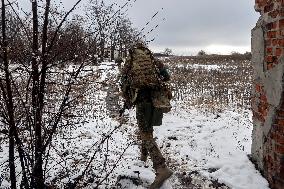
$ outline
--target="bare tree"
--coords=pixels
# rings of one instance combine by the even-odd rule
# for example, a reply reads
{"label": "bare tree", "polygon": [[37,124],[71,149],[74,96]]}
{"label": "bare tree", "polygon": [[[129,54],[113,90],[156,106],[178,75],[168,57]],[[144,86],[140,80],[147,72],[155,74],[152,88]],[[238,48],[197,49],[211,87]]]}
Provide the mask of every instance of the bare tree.
{"label": "bare tree", "polygon": [[198,56],[202,56],[206,55],[206,52],[204,50],[200,50],[197,54]]}
{"label": "bare tree", "polygon": [[164,53],[166,56],[172,55],[173,51],[172,53],[172,49],[168,48],[165,48]]}
{"label": "bare tree", "polygon": [[[77,1],[71,10],[62,13],[50,0],[40,1],[34,0],[30,2],[31,11],[25,14],[21,13],[21,9],[16,9],[16,4],[7,0],[1,0],[2,5],[1,10],[0,89],[0,121],[2,129],[1,136],[5,135],[9,144],[9,178],[12,189],[19,187],[27,189],[32,188],[40,189],[47,187],[47,178],[48,172],[47,167],[50,162],[52,144],[59,131],[65,128],[73,127],[84,121],[82,119],[84,112],[84,95],[95,73],[85,71],[86,66],[92,63],[92,58],[99,46],[102,58],[104,54],[104,48],[108,46],[115,48],[121,47],[120,51],[126,51],[137,37],[136,30],[132,28],[131,22],[119,13],[122,8],[113,12],[113,6],[102,7],[97,14],[100,23],[96,30],[90,32],[84,24],[84,18],[73,16],[72,21],[68,19],[71,13],[82,0]],[[110,135],[119,127],[103,137],[101,141],[93,145],[90,151],[98,144],[98,148],[93,153],[93,157],[88,160],[83,173],[79,177],[75,178],[73,184],[65,185],[67,187],[72,185],[74,188],[80,184],[89,172],[93,160],[105,142],[111,139]],[[116,166],[116,164],[106,171],[106,176],[98,181],[98,186],[103,183]],[[20,171],[16,169],[16,165],[20,165]],[[124,153],[120,154],[119,161]]]}
{"label": "bare tree", "polygon": [[9,130],[9,164],[10,172],[11,188],[14,189],[16,188],[16,182],[15,161],[14,163],[15,155],[15,149],[14,151],[15,145],[14,137],[16,130],[16,129],[14,117],[14,107],[12,91],[11,86],[8,57],[8,43],[6,33],[6,11],[5,7],[6,7],[4,0],[1,1],[2,9],[1,7],[2,15],[2,51],[1,56],[3,64],[3,66],[4,74],[5,75],[3,80],[1,80],[1,86],[3,98],[5,101],[5,105],[2,105],[6,108],[6,112],[5,112]]}
{"label": "bare tree", "polygon": [[110,52],[110,57],[113,61],[114,57],[114,52],[115,50],[119,51],[119,56],[122,56],[122,53],[126,54],[127,49],[135,42],[138,40],[141,34],[133,27],[132,22],[126,16],[124,10],[132,3],[129,1],[115,9],[115,4],[107,5],[104,0],[90,0],[90,5],[87,9],[87,15],[86,13],[87,18],[91,21],[90,26],[91,31],[94,35],[93,39],[97,40],[97,45],[98,49],[96,52],[98,53],[101,60],[101,62],[106,55],[105,49],[108,49]]}
{"label": "bare tree", "polygon": [[[44,167],[44,158],[46,158],[47,148],[50,144],[59,124],[68,108],[74,102],[76,97],[73,97],[71,102],[70,99],[74,84],[78,77],[80,72],[86,63],[83,59],[80,66],[73,72],[69,74],[69,78],[62,97],[59,109],[52,113],[46,105],[52,103],[48,97],[50,95],[46,89],[52,75],[50,71],[56,69],[57,63],[50,60],[55,60],[53,56],[58,56],[58,53],[54,53],[55,49],[56,40],[61,29],[69,14],[73,11],[75,7],[82,0],[78,0],[72,9],[66,13],[59,23],[54,32],[49,33],[50,25],[50,0],[46,0],[45,3],[39,6],[36,0],[31,2],[32,12],[32,26],[24,25],[18,13],[9,1],[2,0],[1,17],[2,15],[1,34],[1,72],[0,85],[2,101],[1,102],[1,115],[3,118],[3,123],[8,126],[9,148],[9,163],[11,188],[16,188],[17,184],[17,180],[15,166],[15,143],[16,143],[21,164],[22,172],[21,186],[24,188],[45,188]],[[7,8],[8,6],[21,27],[16,30],[9,33],[10,40],[8,40],[7,33],[7,28],[12,28],[7,21]],[[31,43],[19,42],[23,48],[18,50],[17,53],[9,50],[9,46],[14,43],[13,37],[19,38],[23,33],[27,34],[26,39],[31,39]],[[51,113],[56,115],[54,121],[49,120],[47,115]],[[27,53],[30,59],[22,59]],[[44,7],[40,11],[39,7]],[[27,65],[31,62],[31,66]]]}
{"label": "bare tree", "polygon": [[114,11],[112,6],[106,5],[104,1],[103,0],[99,1],[95,0],[91,0],[90,2],[90,6],[87,10],[87,16],[91,22],[90,24],[92,29],[93,32],[94,30],[95,39],[97,40],[98,46],[98,53],[101,60],[102,62],[105,55],[105,49],[107,41],[108,35],[108,33],[112,25],[112,21],[111,23],[109,19],[110,19]]}
{"label": "bare tree", "polygon": [[140,36],[138,30],[132,27],[132,23],[128,18],[122,17],[119,19],[118,30],[117,28],[118,33],[118,37],[117,40],[120,56],[124,56],[122,55],[123,53],[125,57],[127,53],[126,51],[136,42],[140,40]]}

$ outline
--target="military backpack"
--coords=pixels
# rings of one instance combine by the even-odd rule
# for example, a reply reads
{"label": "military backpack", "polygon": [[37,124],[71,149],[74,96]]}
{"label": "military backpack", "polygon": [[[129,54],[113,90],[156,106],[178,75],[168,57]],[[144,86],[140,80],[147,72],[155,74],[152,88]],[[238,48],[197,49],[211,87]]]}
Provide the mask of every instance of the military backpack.
{"label": "military backpack", "polygon": [[129,82],[130,80],[130,85],[134,88],[140,89],[145,88],[153,88],[159,86],[160,82],[160,80],[157,68],[154,63],[154,59],[152,54],[150,50],[146,48],[136,48],[131,50],[130,55],[130,59],[129,66],[130,68],[128,72]]}
{"label": "military backpack", "polygon": [[134,103],[136,99],[138,91],[145,88],[152,89],[151,96],[153,102],[153,106],[158,109],[164,113],[171,111],[171,106],[170,102],[171,98],[171,91],[169,87],[162,80],[160,75],[160,71],[156,64],[155,60],[151,52],[148,48],[135,48],[130,50],[129,55],[130,58],[126,61],[125,70],[123,71],[122,84],[121,89],[122,87],[123,96],[131,102],[129,103]]}

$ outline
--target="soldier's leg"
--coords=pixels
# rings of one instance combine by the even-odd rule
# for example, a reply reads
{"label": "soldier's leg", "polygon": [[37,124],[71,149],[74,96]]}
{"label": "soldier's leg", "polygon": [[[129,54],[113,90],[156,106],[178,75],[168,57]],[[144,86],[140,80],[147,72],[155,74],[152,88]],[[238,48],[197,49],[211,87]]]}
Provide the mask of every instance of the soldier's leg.
{"label": "soldier's leg", "polygon": [[159,148],[154,139],[153,138],[153,132],[151,133],[146,133],[144,132],[141,137],[142,137],[142,141],[144,138],[146,145],[146,147],[151,158],[153,162],[153,168],[154,168],[156,172],[156,176],[154,181],[151,185],[149,189],[157,189],[161,187],[162,185],[173,173],[167,166],[165,162],[165,159],[161,153]]}
{"label": "soldier's leg", "polygon": [[140,160],[146,162],[148,154],[148,151],[146,147],[147,145],[145,140],[142,140],[141,135],[142,137],[143,132],[153,132],[153,128],[149,128],[149,120],[146,119],[149,118],[151,112],[148,111],[152,109],[149,109],[149,104],[145,103],[140,103],[136,105],[136,116],[139,130],[139,134],[138,138],[139,138],[141,143],[140,147],[140,151],[141,157],[140,155]]}
{"label": "soldier's leg", "polygon": [[152,103],[148,102],[145,102],[137,104],[136,109],[136,116],[140,133],[141,141],[141,160],[145,160],[146,159],[148,154],[149,154],[153,162],[153,166],[155,170],[157,167],[165,164],[165,160],[161,153],[159,148],[156,143],[153,137],[153,128],[152,124],[153,108]]}
{"label": "soldier's leg", "polygon": [[140,152],[141,156],[140,154],[140,160],[146,162],[147,161],[148,153],[146,146],[147,144],[145,142],[141,141]]}
{"label": "soldier's leg", "polygon": [[153,168],[154,168],[156,172],[156,176],[154,182],[151,184],[150,189],[155,189],[161,187],[165,180],[169,178],[172,174],[172,171],[167,167],[165,163],[165,159],[161,153],[160,150],[153,137],[153,128],[152,124],[153,108],[151,103],[147,103],[149,104],[142,104],[137,106],[137,116],[138,124],[140,132],[140,136],[142,141],[141,150],[141,158],[143,158],[142,154],[145,153],[147,159],[147,154],[149,154],[152,160],[153,164]]}
{"label": "soldier's leg", "polygon": [[161,167],[165,166],[165,159],[162,154],[156,142],[153,137],[153,132],[142,132],[141,135],[142,143],[144,144],[147,151],[149,155],[150,156],[153,163],[153,167],[156,171],[159,167]]}
{"label": "soldier's leg", "polygon": [[153,164],[153,168],[154,168],[156,172],[156,176],[154,181],[151,185],[149,189],[157,189],[161,187],[165,180],[167,180],[173,173],[167,166],[165,162],[165,159],[161,153],[159,148],[154,139],[153,138],[153,132],[142,132],[141,137],[142,141],[146,142],[145,143],[145,146],[152,160]]}

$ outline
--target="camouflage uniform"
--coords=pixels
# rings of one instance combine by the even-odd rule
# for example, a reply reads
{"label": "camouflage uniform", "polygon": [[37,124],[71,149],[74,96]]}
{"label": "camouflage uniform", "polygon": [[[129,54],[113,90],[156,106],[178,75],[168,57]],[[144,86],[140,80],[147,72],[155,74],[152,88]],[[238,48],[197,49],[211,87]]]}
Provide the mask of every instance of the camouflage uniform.
{"label": "camouflage uniform", "polygon": [[162,124],[162,120],[163,114],[153,107],[153,105],[151,101],[151,99],[147,98],[148,94],[150,94],[151,90],[146,89],[141,92],[139,92],[136,103],[136,116],[138,124],[141,143],[140,149],[141,151],[141,160],[146,162],[146,158],[149,154],[153,162],[153,166],[155,170],[156,169],[160,166],[164,165],[165,164],[165,160],[161,153],[159,148],[156,143],[153,137],[153,127],[154,125],[158,126]]}
{"label": "camouflage uniform", "polygon": [[[159,148],[156,143],[153,137],[153,126],[158,126],[162,125],[163,113],[157,109],[153,107],[151,96],[152,90],[153,89],[147,88],[143,89],[139,89],[137,97],[135,102],[136,108],[136,116],[138,124],[140,137],[141,137],[141,148],[140,146],[141,154],[142,161],[146,161],[146,157],[149,155],[153,162],[153,167],[155,170],[159,167],[165,165],[165,159],[162,155]],[[161,62],[156,61],[156,65],[158,66],[161,75],[164,81],[168,81],[170,78],[169,74]]]}
{"label": "camouflage uniform", "polygon": [[[156,176],[154,181],[150,187],[152,189],[160,187],[164,181],[172,175],[172,170],[168,169],[165,163],[165,159],[161,153],[159,148],[156,143],[155,139],[153,137],[153,126],[158,126],[162,124],[163,112],[153,106],[152,98],[155,91],[157,93],[157,89],[155,90],[152,88],[145,86],[134,90],[131,86],[132,79],[129,81],[128,77],[129,71],[132,65],[131,62],[131,58],[126,60],[126,62],[121,75],[121,85],[123,96],[129,104],[133,104],[136,105],[136,115],[141,143],[140,150],[141,148],[141,160],[146,161],[148,155],[150,156],[153,163],[153,167],[156,171]],[[160,77],[162,81],[170,81],[170,76],[167,70],[161,61],[154,59],[153,63],[158,69]],[[127,106],[128,108],[131,106]]]}

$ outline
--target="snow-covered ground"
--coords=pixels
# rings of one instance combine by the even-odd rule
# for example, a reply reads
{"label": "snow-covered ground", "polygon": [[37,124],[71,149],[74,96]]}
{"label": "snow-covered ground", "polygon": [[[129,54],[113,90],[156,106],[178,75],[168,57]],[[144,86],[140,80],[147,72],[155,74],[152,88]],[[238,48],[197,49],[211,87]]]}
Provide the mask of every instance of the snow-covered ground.
{"label": "snow-covered ground", "polygon": [[[192,173],[195,173],[196,183],[191,183],[197,188],[213,188],[212,181],[223,183],[230,188],[235,189],[268,189],[268,183],[260,174],[249,160],[247,156],[250,152],[252,124],[250,119],[251,115],[251,111],[244,111],[240,112],[228,111],[219,114],[201,113],[196,110],[178,110],[165,115],[162,126],[156,127],[154,133],[157,138],[157,142],[166,158],[168,166],[176,173],[163,185],[162,189],[188,188],[190,185],[181,181],[187,177],[194,179]],[[128,114],[128,121],[121,126],[113,135],[108,145],[109,150],[108,154],[110,163],[106,169],[112,169],[112,162],[117,164],[108,181],[101,186],[101,188],[109,188],[114,185],[127,189],[146,189],[155,178],[155,174],[150,159],[145,163],[139,160],[139,148],[136,134],[137,128],[135,122],[135,110],[131,110]],[[76,138],[72,144],[64,147],[66,152],[70,155],[66,156],[69,166],[80,160],[91,156],[96,147],[91,151],[89,155],[79,155],[91,148],[92,145],[102,137],[101,133],[108,133],[111,129],[119,124],[118,120],[105,117],[103,120],[90,122],[76,130],[71,138]],[[97,157],[95,161],[95,165],[103,166],[104,157]],[[125,149],[126,150],[121,160],[116,162]],[[101,179],[105,174],[103,168],[97,168],[102,172]],[[96,184],[90,184],[85,188],[91,188],[96,186]],[[56,167],[56,163],[51,163],[51,167]],[[83,165],[79,171],[79,174],[84,167]]]}
{"label": "snow-covered ground", "polygon": [[[168,166],[176,173],[163,185],[162,189],[197,188],[203,189],[216,188],[249,189],[268,189],[268,183],[260,174],[249,160],[247,156],[250,152],[252,126],[251,111],[229,109],[221,113],[211,113],[195,109],[185,108],[178,103],[173,102],[173,111],[164,115],[163,126],[155,127],[154,133],[158,144],[167,161]],[[111,88],[117,85],[114,79],[117,73],[117,68],[105,63],[98,68],[102,73],[98,81],[107,85],[101,90],[95,90],[97,94],[88,94],[96,99],[96,116],[84,124],[73,129],[61,131],[54,141],[50,151],[51,156],[47,168],[47,179],[49,183],[66,183],[70,182],[84,171],[88,161],[93,157],[94,159],[88,170],[88,184],[83,188],[94,188],[100,183],[100,188],[108,188],[143,189],[148,187],[155,177],[155,173],[150,159],[145,163],[139,160],[139,140],[137,140],[137,128],[134,109],[126,112],[123,119],[116,116],[115,101],[118,94]],[[7,164],[8,152],[8,146],[1,144],[0,159],[1,171],[0,188],[8,188],[8,172],[3,165]],[[101,143],[111,131],[114,131],[105,141]],[[64,185],[56,184],[59,188]],[[115,131],[112,129],[120,125]],[[107,174],[109,179],[104,179]]]}
{"label": "snow-covered ground", "polygon": [[[260,174],[249,160],[247,156],[250,152],[252,124],[250,119],[251,115],[251,111],[244,111],[240,112],[228,111],[218,114],[206,114],[193,110],[187,111],[179,110],[165,115],[163,125],[155,128],[155,135],[163,153],[165,154],[168,161],[168,165],[177,173],[187,174],[193,171],[196,171],[207,178],[215,180],[226,185],[231,188],[238,189],[264,189],[269,188],[267,182]],[[117,170],[118,174],[133,176],[137,175],[134,171],[140,170],[140,178],[150,183],[154,180],[154,171],[151,167],[150,160],[146,163],[150,168],[139,167],[144,164],[138,160],[139,152],[137,145],[132,147],[126,157],[125,162],[132,164],[130,169],[125,169],[121,168]],[[181,187],[179,178],[175,174],[169,181],[164,184],[163,188],[168,189]],[[200,184],[200,188],[210,188],[207,182],[203,182],[204,185]],[[122,166],[125,163],[121,162]]]}

